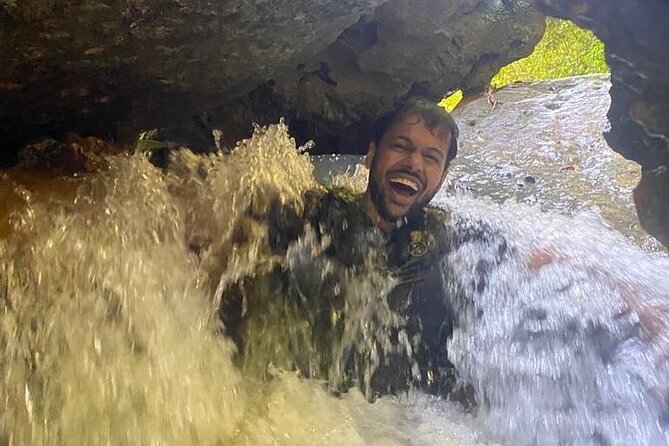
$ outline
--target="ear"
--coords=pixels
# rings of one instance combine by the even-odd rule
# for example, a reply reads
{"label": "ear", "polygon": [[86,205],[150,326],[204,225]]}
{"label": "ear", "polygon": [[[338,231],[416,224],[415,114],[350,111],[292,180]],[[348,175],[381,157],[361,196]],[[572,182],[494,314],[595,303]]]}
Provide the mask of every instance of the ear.
{"label": "ear", "polygon": [[367,167],[367,169],[371,169],[372,162],[375,154],[376,148],[376,147],[375,143],[371,142],[370,142],[368,146],[368,150],[367,153],[365,157],[365,167]]}

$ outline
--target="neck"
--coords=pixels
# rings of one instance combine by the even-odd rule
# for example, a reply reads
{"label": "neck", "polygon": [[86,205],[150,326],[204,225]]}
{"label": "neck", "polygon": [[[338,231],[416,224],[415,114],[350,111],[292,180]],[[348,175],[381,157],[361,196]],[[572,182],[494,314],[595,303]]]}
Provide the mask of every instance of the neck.
{"label": "neck", "polygon": [[362,199],[361,203],[362,207],[365,212],[369,217],[375,226],[382,230],[385,233],[389,233],[398,228],[401,224],[402,220],[396,221],[398,222],[385,220],[379,213],[371,198],[369,191],[366,191]]}

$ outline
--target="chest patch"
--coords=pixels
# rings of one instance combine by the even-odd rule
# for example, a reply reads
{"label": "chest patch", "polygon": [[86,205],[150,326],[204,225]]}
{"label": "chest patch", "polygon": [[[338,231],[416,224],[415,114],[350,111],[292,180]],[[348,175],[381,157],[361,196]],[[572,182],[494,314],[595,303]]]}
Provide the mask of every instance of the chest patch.
{"label": "chest patch", "polygon": [[416,258],[424,256],[427,252],[428,248],[424,235],[422,231],[411,231],[410,236],[411,240],[407,247],[407,252],[411,257]]}

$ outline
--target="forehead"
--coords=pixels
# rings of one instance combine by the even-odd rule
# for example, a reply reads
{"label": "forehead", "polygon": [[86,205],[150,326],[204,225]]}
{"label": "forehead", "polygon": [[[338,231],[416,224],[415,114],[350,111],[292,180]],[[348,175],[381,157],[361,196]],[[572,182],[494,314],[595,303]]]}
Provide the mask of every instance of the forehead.
{"label": "forehead", "polygon": [[427,143],[429,142],[437,146],[441,146],[446,149],[449,143],[450,131],[446,125],[439,123],[433,126],[428,127],[423,117],[418,112],[410,111],[400,116],[388,129],[384,135],[384,139],[403,136],[413,140],[417,138]]}

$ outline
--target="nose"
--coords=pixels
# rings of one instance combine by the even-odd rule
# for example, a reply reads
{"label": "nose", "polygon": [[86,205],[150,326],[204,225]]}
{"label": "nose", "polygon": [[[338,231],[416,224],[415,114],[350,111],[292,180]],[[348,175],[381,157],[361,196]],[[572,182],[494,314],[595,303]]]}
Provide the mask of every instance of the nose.
{"label": "nose", "polygon": [[421,153],[415,150],[409,153],[406,160],[407,165],[413,172],[418,173],[422,173],[424,169],[424,160]]}

